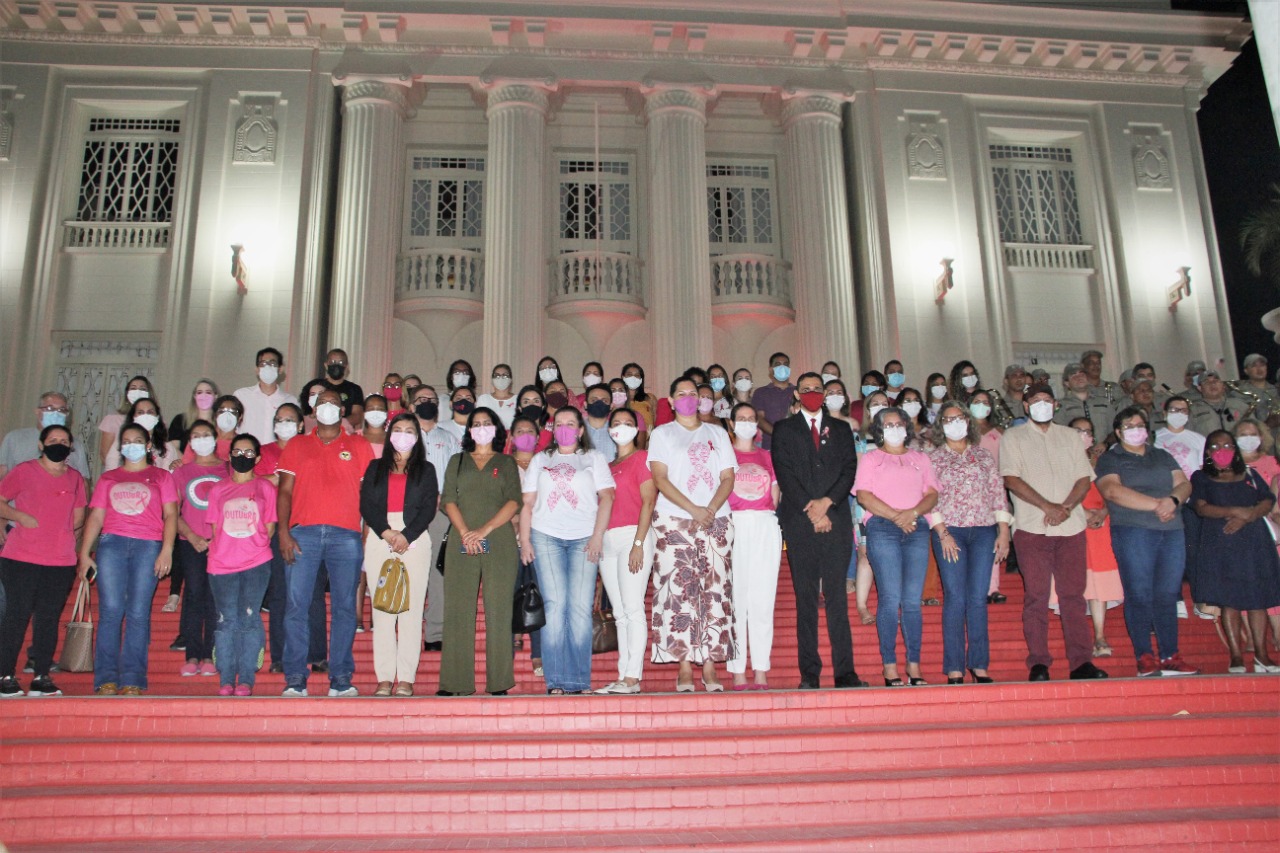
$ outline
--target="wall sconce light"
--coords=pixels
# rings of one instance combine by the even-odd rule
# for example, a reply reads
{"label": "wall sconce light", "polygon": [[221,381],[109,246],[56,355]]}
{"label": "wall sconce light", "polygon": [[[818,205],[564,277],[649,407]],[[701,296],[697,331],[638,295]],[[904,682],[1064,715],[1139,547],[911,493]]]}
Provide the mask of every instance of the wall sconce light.
{"label": "wall sconce light", "polygon": [[942,305],[946,297],[948,292],[954,288],[954,273],[953,268],[954,258],[944,257],[939,261],[943,271],[934,282],[935,302],[938,305]]}
{"label": "wall sconce light", "polygon": [[1178,278],[1176,282],[1168,288],[1167,293],[1168,306],[1170,313],[1176,313],[1178,303],[1191,295],[1191,283],[1189,274],[1190,266],[1182,266],[1177,269]]}
{"label": "wall sconce light", "polygon": [[237,292],[242,296],[247,294],[248,269],[246,261],[247,250],[242,243],[234,243],[230,246],[232,253],[231,274],[237,285]]}

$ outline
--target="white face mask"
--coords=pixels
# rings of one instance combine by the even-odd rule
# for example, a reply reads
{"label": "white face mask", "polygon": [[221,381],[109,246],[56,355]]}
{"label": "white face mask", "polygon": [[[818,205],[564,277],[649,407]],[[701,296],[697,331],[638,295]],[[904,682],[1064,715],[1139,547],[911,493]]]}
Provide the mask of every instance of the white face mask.
{"label": "white face mask", "polygon": [[824,402],[828,410],[832,412],[838,412],[843,408],[846,399],[844,395],[837,394],[827,395]]}
{"label": "white face mask", "polygon": [[585,374],[583,377],[583,382],[584,388],[590,388],[601,383],[602,379],[601,377],[594,374]]}
{"label": "white face mask", "polygon": [[964,388],[971,390],[977,387],[980,378],[975,374],[962,377],[961,383]]}
{"label": "white face mask", "polygon": [[1237,437],[1237,445],[1240,451],[1246,453],[1252,453],[1257,451],[1261,448],[1262,441],[1261,437],[1256,435],[1243,435]]}
{"label": "white face mask", "polygon": [[876,405],[868,408],[867,411],[867,418],[868,422],[873,421],[877,413],[888,407],[881,405]]}
{"label": "white face mask", "polygon": [[938,400],[944,399],[947,393],[947,387],[942,385],[936,385],[930,388],[930,393],[933,399]]}
{"label": "white face mask", "polygon": [[899,447],[905,444],[907,433],[906,428],[901,426],[890,426],[884,428],[883,433],[884,444],[891,446]]}
{"label": "white face mask", "polygon": [[960,441],[965,439],[968,434],[968,423],[959,420],[958,422],[944,423],[943,427],[943,431],[946,438],[952,441]]}
{"label": "white face mask", "polygon": [[1174,429],[1181,429],[1185,427],[1189,420],[1189,414],[1185,412],[1177,411],[1167,413],[1167,422],[1168,426]]}
{"label": "white face mask", "polygon": [[274,385],[279,376],[279,369],[273,365],[265,365],[257,369],[258,375],[261,382],[267,385]]}
{"label": "white face mask", "polygon": [[159,422],[159,419],[155,414],[140,414],[134,417],[133,421],[150,433],[155,429]]}
{"label": "white face mask", "polygon": [[469,373],[465,372],[456,372],[452,374],[452,383],[455,388],[467,386],[469,385],[471,377]]}
{"label": "white face mask", "polygon": [[633,391],[638,389],[643,383],[643,379],[638,376],[623,376],[623,381],[627,388]]}
{"label": "white face mask", "polygon": [[824,385],[832,381],[839,379],[840,377],[835,374],[827,373],[822,373],[821,378]]}
{"label": "white face mask", "polygon": [[557,369],[553,367],[549,367],[538,370],[538,376],[544,384],[554,381],[558,378],[559,374]]}
{"label": "white face mask", "polygon": [[981,420],[989,416],[991,412],[991,408],[989,405],[982,403],[974,403],[970,405],[970,412],[974,418]]}
{"label": "white face mask", "polygon": [[1028,406],[1028,413],[1031,419],[1037,423],[1046,423],[1052,420],[1055,407],[1053,402],[1045,400],[1040,400]]}
{"label": "white face mask", "polygon": [[616,445],[622,446],[632,442],[638,433],[638,428],[629,424],[619,424],[609,429],[609,435]]}
{"label": "white face mask", "polygon": [[316,407],[315,414],[318,422],[323,425],[329,426],[337,424],[341,418],[342,411],[339,406],[330,402],[326,402]]}
{"label": "white face mask", "polygon": [[364,419],[366,423],[376,429],[384,426],[388,418],[388,413],[383,411],[378,411],[366,411]]}
{"label": "white face mask", "polygon": [[917,418],[922,410],[922,404],[918,401],[911,400],[901,404],[901,408],[913,419]]}
{"label": "white face mask", "polygon": [[314,410],[316,403],[318,399],[318,393],[314,393],[310,395],[308,403],[308,407]]}
{"label": "white face mask", "polygon": [[754,422],[738,421],[733,424],[735,436],[744,440],[749,440],[754,438],[758,431],[758,424]]}
{"label": "white face mask", "polygon": [[735,381],[734,384],[735,389],[741,394],[746,394],[752,389],[753,385],[752,380],[746,378],[742,378]]}
{"label": "white face mask", "polygon": [[500,391],[506,391],[510,386],[512,380],[510,376],[492,376],[492,383],[494,388]]}
{"label": "white face mask", "polygon": [[202,457],[212,455],[216,448],[216,438],[209,436],[204,436],[191,439],[190,444],[193,453]]}
{"label": "white face mask", "polygon": [[236,415],[230,412],[224,412],[216,416],[215,422],[219,430],[223,432],[229,432],[236,428],[238,421]]}
{"label": "white face mask", "polygon": [[280,439],[287,441],[294,437],[298,434],[298,426],[297,422],[291,421],[282,421],[274,424],[273,430],[275,435]]}
{"label": "white face mask", "polygon": [[127,401],[131,404],[135,403],[140,399],[148,399],[150,395],[148,391],[144,389],[131,389],[127,391],[126,396]]}

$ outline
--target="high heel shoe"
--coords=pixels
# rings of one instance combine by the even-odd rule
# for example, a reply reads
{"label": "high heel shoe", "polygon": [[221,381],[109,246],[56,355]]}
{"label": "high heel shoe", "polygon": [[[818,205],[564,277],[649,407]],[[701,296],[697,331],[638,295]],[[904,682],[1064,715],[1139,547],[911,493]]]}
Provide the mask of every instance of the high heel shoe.
{"label": "high heel shoe", "polygon": [[988,676],[980,676],[976,674],[972,668],[967,671],[969,671],[975,683],[985,684],[994,683],[994,679]]}
{"label": "high heel shoe", "polygon": [[1263,663],[1255,658],[1253,670],[1256,673],[1280,673],[1280,665],[1270,664]]}
{"label": "high heel shoe", "polygon": [[704,679],[702,679],[702,683],[706,692],[711,693],[724,691],[724,684],[717,681],[715,682],[708,682]]}
{"label": "high heel shoe", "polygon": [[884,680],[886,687],[900,687],[904,686],[904,682],[902,678],[899,677],[890,679],[886,677]]}
{"label": "high heel shoe", "polygon": [[946,684],[951,685],[960,685],[964,684],[964,680],[963,676],[948,676]]}
{"label": "high heel shoe", "polygon": [[928,682],[923,677],[915,676],[913,677],[909,676],[909,682],[910,686],[927,686]]}

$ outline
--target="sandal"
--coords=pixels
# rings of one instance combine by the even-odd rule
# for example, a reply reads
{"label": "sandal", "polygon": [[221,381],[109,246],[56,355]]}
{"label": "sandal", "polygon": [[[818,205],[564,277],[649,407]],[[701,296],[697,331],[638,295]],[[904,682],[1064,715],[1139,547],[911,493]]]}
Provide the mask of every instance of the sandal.
{"label": "sandal", "polygon": [[885,678],[885,687],[900,687],[904,686],[903,678],[897,677],[895,678]]}
{"label": "sandal", "polygon": [[927,686],[928,682],[922,677],[909,677],[909,682],[910,686]]}
{"label": "sandal", "polygon": [[1110,657],[1113,653],[1113,651],[1109,644],[1104,641],[1098,641],[1094,643],[1093,653],[1093,657],[1097,658],[1104,657]]}
{"label": "sandal", "polygon": [[550,688],[547,692],[548,695],[565,695],[565,691],[561,688]]}
{"label": "sandal", "polygon": [[695,687],[692,681],[688,682],[679,682],[678,680],[676,687],[676,692],[681,693],[691,693],[695,692]]}

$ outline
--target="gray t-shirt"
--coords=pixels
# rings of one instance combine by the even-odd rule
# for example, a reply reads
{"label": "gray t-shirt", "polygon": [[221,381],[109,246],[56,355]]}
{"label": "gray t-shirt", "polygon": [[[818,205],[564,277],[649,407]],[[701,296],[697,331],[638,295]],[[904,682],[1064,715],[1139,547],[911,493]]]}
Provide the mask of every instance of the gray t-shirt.
{"label": "gray t-shirt", "polygon": [[[23,462],[35,459],[40,456],[39,443],[40,429],[33,427],[16,429],[7,434],[0,444],[0,465],[10,471]],[[89,468],[84,451],[78,441],[73,441],[72,451],[67,461],[68,465],[79,472],[87,481],[89,477]]]}
{"label": "gray t-shirt", "polygon": [[[1116,444],[1099,458],[1095,469],[1098,481],[1109,475],[1117,475],[1124,486],[1151,498],[1166,498],[1172,491],[1174,473],[1181,470],[1176,460],[1165,450],[1148,446],[1143,454],[1134,454],[1124,449],[1122,445]],[[1113,501],[1107,501],[1112,526],[1121,525],[1157,530],[1179,530],[1183,528],[1182,514],[1176,511],[1169,522],[1161,522],[1155,513],[1123,507]]]}

